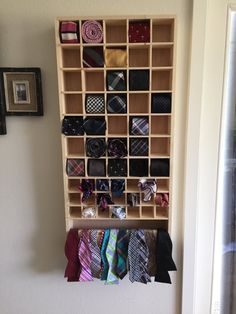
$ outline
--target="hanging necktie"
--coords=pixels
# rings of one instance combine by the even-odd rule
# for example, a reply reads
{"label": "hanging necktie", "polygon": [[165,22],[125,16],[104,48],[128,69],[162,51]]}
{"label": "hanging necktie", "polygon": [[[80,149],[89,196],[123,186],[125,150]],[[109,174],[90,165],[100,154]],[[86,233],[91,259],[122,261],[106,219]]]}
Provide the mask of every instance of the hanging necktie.
{"label": "hanging necktie", "polygon": [[107,259],[109,266],[106,283],[109,284],[118,284],[119,280],[120,279],[116,276],[115,271],[117,259],[116,252],[116,244],[118,232],[118,229],[111,229],[110,234],[109,240],[107,245],[106,254]]}
{"label": "hanging necktie", "polygon": [[64,277],[66,277],[68,282],[74,281],[78,281],[79,279],[79,273],[80,265],[78,255],[78,244],[79,246],[78,230],[76,229],[70,229],[67,235],[67,237],[65,245],[65,255],[67,258],[68,262],[65,271]]}
{"label": "hanging necktie", "polygon": [[80,263],[81,265],[81,272],[79,278],[79,282],[93,281],[91,270],[91,253],[90,248],[89,231],[87,230],[82,230],[81,232],[79,246],[78,254]]}
{"label": "hanging necktie", "polygon": [[109,271],[109,266],[106,255],[107,244],[108,244],[110,234],[110,230],[108,229],[106,229],[104,233],[103,239],[101,247],[101,250],[100,255],[101,253],[102,267],[101,280],[105,280],[107,279],[108,269]]}
{"label": "hanging necktie", "polygon": [[114,95],[116,94],[108,94],[107,97],[107,112],[110,113],[126,113],[127,109],[126,110],[127,104],[127,96],[124,94]]}
{"label": "hanging necktie", "polygon": [[158,229],[157,233],[156,246],[157,253],[156,254],[156,258],[157,270],[155,278],[156,283],[157,282],[167,283],[171,284],[171,280],[168,271],[176,271],[177,269],[175,264],[172,258],[172,242],[169,235],[167,231],[163,229]]}
{"label": "hanging necktie", "polygon": [[94,190],[95,182],[93,179],[82,179],[81,183],[79,187],[80,191],[84,192],[83,193],[82,200],[82,202],[85,202],[92,194]]}
{"label": "hanging necktie", "polygon": [[116,273],[120,279],[123,279],[127,273],[127,264],[128,252],[129,236],[129,232],[126,232],[128,231],[124,229],[120,229],[118,233],[117,240],[116,248],[117,256]]}
{"label": "hanging necktie", "polygon": [[148,135],[149,131],[148,118],[144,117],[132,117],[131,120],[131,134],[134,135]]}
{"label": "hanging necktie", "polygon": [[130,141],[130,155],[135,156],[147,156],[148,154],[148,140],[147,138],[141,139],[131,138]]}
{"label": "hanging necktie", "polygon": [[130,235],[130,239],[128,249],[129,268],[130,268],[129,274],[129,278],[131,282],[138,282],[145,283],[145,284],[152,281],[148,273],[148,259],[149,253],[145,238],[144,230],[140,229],[136,230],[132,230]]}
{"label": "hanging necktie", "polygon": [[99,230],[94,229],[96,230],[91,230],[90,234],[91,248],[91,272],[93,277],[96,278],[100,278],[101,274],[101,260],[100,249],[98,245],[98,238]]}
{"label": "hanging necktie", "polygon": [[156,238],[155,234],[153,230],[145,230],[145,237],[149,252],[148,265],[148,273],[151,277],[156,275],[157,268],[156,259]]}
{"label": "hanging necktie", "polygon": [[155,179],[151,179],[147,180],[146,179],[142,179],[140,180],[139,181],[138,186],[144,194],[144,196],[143,201],[146,202],[150,201],[150,200],[154,193],[156,193],[157,189],[157,184]]}

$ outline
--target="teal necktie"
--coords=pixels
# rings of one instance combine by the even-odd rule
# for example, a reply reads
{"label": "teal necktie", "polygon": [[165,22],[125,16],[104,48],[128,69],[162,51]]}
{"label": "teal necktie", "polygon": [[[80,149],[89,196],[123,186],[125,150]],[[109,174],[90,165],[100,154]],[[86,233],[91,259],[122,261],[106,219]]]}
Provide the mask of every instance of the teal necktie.
{"label": "teal necktie", "polygon": [[101,280],[105,280],[107,279],[108,269],[109,271],[109,266],[106,255],[106,250],[109,239],[110,234],[110,230],[108,229],[105,230],[105,231],[103,240],[101,248],[101,253],[102,267]]}
{"label": "teal necktie", "polygon": [[119,283],[119,279],[116,274],[115,271],[117,259],[116,250],[116,246],[118,231],[118,229],[111,229],[110,234],[110,235],[106,251],[106,255],[109,266],[109,267],[106,284],[117,284]]}

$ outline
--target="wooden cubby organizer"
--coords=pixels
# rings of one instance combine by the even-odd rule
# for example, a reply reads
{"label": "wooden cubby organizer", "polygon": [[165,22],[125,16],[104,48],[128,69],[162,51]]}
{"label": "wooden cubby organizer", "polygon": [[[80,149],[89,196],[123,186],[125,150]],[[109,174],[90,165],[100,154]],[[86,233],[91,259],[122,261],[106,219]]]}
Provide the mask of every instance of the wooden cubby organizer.
{"label": "wooden cubby organizer", "polygon": [[[60,111],[61,122],[66,115],[85,116],[97,116],[96,114],[85,114],[85,100],[86,94],[103,94],[105,99],[105,109],[107,95],[111,93],[127,95],[127,113],[117,114],[107,112],[97,115],[105,117],[107,127],[105,136],[98,136],[106,139],[115,138],[126,138],[127,144],[128,156],[124,158],[127,162],[128,174],[125,178],[125,191],[121,197],[113,197],[114,205],[122,205],[126,211],[126,218],[122,220],[111,218],[111,204],[108,210],[103,211],[97,208],[96,197],[99,191],[95,191],[88,201],[82,204],[82,195],[78,187],[83,178],[90,178],[87,174],[87,159],[85,145],[86,139],[94,136],[84,134],[83,136],[66,136],[62,134],[62,146],[64,190],[66,225],[67,232],[70,228],[101,227],[156,228],[161,226],[168,229],[171,216],[171,190],[172,174],[173,114],[175,57],[175,17],[149,16],[139,16],[135,17],[94,17],[90,18],[82,17],[74,17],[58,18],[55,25]],[[148,175],[144,178],[153,178],[157,180],[157,193],[169,193],[169,208],[158,207],[155,203],[155,194],[148,203],[143,201],[143,195],[138,186],[139,177],[129,175],[129,160],[137,158],[148,160]],[[83,63],[83,51],[85,47],[96,47],[103,47],[104,53],[106,48],[116,47],[126,49],[127,55],[127,63],[125,67],[113,68],[104,66],[97,68],[84,68]],[[99,20],[103,29],[103,43],[86,43],[82,40],[81,29],[82,23],[87,20]],[[129,23],[134,21],[148,21],[150,25],[150,42],[144,43],[130,43],[128,34]],[[79,43],[68,44],[60,42],[59,30],[61,21],[75,21],[79,24],[80,38]],[[116,69],[126,71],[127,90],[123,91],[108,91],[106,85],[106,79],[107,71]],[[149,70],[149,88],[145,90],[129,90],[129,75],[131,70]],[[153,113],[151,109],[152,94],[171,93],[171,113]],[[130,117],[143,116],[148,117],[149,123],[149,134],[142,136],[131,135],[129,131],[129,123]],[[66,173],[66,158],[83,158],[85,162],[85,177],[68,177]],[[129,155],[130,138],[148,138],[149,147],[148,156],[135,157]],[[169,159],[169,177],[151,177],[150,172],[151,159],[163,159]],[[96,218],[90,219],[82,218],[81,211],[86,206],[96,207]],[[133,207],[127,204],[127,194],[132,192],[140,194],[140,204]],[[103,157],[106,161],[106,168],[110,158],[107,153]],[[113,179],[106,173],[106,179]]]}

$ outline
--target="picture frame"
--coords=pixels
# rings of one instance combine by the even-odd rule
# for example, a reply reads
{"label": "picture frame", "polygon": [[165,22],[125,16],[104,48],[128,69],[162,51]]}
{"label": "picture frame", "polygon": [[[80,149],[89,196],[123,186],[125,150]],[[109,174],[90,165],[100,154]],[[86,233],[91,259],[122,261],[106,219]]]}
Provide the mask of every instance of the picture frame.
{"label": "picture frame", "polygon": [[1,106],[3,110],[4,115],[9,116],[13,115],[16,116],[43,116],[43,102],[42,91],[41,72],[40,68],[5,68],[0,68],[0,84]]}

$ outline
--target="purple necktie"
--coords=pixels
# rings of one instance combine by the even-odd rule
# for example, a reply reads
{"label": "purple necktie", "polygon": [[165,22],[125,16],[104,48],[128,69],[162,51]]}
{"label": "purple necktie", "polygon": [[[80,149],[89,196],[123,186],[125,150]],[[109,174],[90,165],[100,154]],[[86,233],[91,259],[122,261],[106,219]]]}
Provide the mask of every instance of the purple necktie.
{"label": "purple necktie", "polygon": [[83,230],[81,233],[79,245],[79,249],[78,254],[81,266],[81,271],[79,279],[80,282],[93,281],[93,279],[91,271],[91,253],[90,248],[89,231],[87,230]]}

